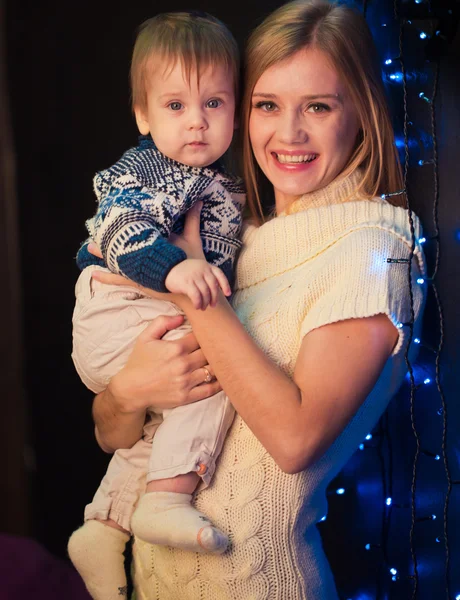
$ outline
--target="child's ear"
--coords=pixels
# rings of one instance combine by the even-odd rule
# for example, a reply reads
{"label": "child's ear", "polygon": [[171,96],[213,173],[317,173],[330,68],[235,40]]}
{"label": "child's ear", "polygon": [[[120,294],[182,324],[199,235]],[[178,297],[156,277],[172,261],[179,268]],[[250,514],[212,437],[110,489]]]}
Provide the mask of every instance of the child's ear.
{"label": "child's ear", "polygon": [[144,110],[137,106],[133,108],[137,125],[139,132],[143,135],[148,135],[150,131],[148,120]]}

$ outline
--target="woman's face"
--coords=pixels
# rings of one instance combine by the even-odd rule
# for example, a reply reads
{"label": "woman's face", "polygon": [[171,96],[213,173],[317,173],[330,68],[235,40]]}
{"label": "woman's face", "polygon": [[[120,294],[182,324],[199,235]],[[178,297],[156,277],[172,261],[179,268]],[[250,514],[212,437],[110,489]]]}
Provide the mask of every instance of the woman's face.
{"label": "woman's face", "polygon": [[309,48],[300,51],[290,58],[268,68],[256,83],[253,93],[249,125],[250,140],[256,160],[264,173],[274,187],[277,213],[281,212],[294,200],[304,194],[325,187],[342,172],[354,148],[359,128],[357,115],[335,70],[321,51]]}

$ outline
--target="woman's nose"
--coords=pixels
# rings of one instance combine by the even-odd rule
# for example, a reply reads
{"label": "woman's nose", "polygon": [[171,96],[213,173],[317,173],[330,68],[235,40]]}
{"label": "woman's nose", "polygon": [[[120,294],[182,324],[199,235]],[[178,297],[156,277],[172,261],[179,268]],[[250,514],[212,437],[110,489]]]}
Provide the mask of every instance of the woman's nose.
{"label": "woman's nose", "polygon": [[278,120],[278,137],[280,141],[286,144],[304,143],[309,139],[308,133],[306,130],[305,124],[299,115],[295,112],[284,113],[286,114],[282,118]]}

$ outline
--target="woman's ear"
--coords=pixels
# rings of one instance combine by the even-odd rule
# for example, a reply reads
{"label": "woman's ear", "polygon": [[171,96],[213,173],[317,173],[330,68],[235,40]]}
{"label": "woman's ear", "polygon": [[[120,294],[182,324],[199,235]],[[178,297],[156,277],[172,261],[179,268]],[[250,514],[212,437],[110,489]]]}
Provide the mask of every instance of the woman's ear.
{"label": "woman's ear", "polygon": [[138,129],[141,135],[147,135],[150,133],[150,129],[147,117],[144,110],[137,106],[133,108]]}

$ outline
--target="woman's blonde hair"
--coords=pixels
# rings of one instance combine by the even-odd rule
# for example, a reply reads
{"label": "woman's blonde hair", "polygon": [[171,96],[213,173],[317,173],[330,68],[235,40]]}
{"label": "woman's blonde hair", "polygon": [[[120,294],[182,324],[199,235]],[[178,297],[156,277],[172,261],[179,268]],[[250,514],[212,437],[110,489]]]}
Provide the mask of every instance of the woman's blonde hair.
{"label": "woman's blonde hair", "polygon": [[[261,75],[271,66],[289,58],[302,49],[313,48],[324,53],[345,85],[360,122],[360,132],[355,149],[342,174],[347,175],[359,167],[363,170],[363,177],[356,192],[361,197],[371,197],[401,190],[403,186],[402,172],[394,140],[394,132],[385,95],[377,52],[369,29],[363,16],[353,8],[324,0],[294,0],[274,11],[257,27],[249,38],[246,52],[244,94],[242,102],[242,124],[243,170],[248,192],[248,205],[254,219],[259,224],[264,221],[264,212],[260,198],[259,187],[266,179],[255,160],[249,137],[249,120],[251,111],[253,90]],[[402,196],[395,196],[395,204],[403,206]]]}
{"label": "woman's blonde hair", "polygon": [[227,27],[219,19],[200,11],[163,13],[144,21],[139,28],[133,50],[130,73],[132,106],[145,110],[147,103],[147,87],[152,71],[161,61],[166,60],[173,67],[179,60],[189,81],[192,70],[197,70],[198,76],[209,66],[222,65],[230,70],[234,76],[235,96],[237,98],[239,79],[239,50],[235,39]]}

